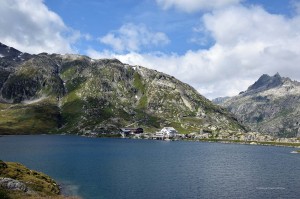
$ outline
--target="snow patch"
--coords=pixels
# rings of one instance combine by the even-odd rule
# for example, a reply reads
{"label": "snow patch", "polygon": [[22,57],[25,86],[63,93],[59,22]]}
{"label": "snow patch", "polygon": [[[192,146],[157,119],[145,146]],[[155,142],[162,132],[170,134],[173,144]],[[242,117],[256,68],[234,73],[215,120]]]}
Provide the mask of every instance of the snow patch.
{"label": "snow patch", "polygon": [[0,58],[4,57],[4,55],[0,54]]}

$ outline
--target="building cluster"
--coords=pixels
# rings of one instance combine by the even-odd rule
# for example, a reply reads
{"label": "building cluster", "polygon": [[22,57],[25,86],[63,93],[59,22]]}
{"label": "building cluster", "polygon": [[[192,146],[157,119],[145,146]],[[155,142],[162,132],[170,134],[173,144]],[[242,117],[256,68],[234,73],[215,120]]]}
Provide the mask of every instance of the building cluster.
{"label": "building cluster", "polygon": [[276,138],[272,136],[263,134],[256,132],[241,133],[227,132],[222,133],[206,130],[200,130],[200,132],[196,132],[187,134],[180,134],[175,128],[171,127],[165,127],[158,131],[154,133],[148,133],[144,132],[143,128],[129,128],[125,127],[120,129],[119,132],[111,133],[110,134],[104,133],[89,132],[86,136],[93,137],[99,137],[103,134],[104,137],[120,137],[127,138],[144,139],[167,140],[180,140],[184,139],[199,140],[213,140],[227,141],[250,142],[271,142],[294,143],[300,143],[300,138]]}
{"label": "building cluster", "polygon": [[153,134],[148,133],[144,133],[142,128],[121,128],[120,131],[121,136],[125,138],[125,137],[142,138],[150,139],[163,140],[167,140],[174,139],[180,135],[177,130],[172,127],[164,127],[159,131]]}

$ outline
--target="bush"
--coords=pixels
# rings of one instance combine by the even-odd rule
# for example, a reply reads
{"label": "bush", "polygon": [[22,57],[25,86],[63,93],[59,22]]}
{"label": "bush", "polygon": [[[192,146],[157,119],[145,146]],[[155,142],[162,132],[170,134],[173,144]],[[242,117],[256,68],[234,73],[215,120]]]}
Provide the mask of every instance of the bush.
{"label": "bush", "polygon": [[3,170],[7,168],[7,164],[1,160],[0,161],[0,175],[2,171]]}
{"label": "bush", "polygon": [[11,199],[7,192],[4,190],[0,188],[0,198],[3,199]]}

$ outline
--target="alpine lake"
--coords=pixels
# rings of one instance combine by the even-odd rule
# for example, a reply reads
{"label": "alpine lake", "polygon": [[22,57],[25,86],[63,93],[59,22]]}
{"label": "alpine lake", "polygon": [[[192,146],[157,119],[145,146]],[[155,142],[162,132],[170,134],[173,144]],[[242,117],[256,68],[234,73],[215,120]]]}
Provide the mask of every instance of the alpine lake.
{"label": "alpine lake", "polygon": [[148,199],[185,199],[208,198],[246,198],[263,199],[286,198],[300,198],[300,154],[291,153],[294,148],[281,147],[214,143],[179,141],[175,142],[169,141],[122,139],[104,138],[92,138],[76,136],[48,135],[30,135],[26,136],[0,136],[0,160],[18,162],[32,169],[37,170],[49,175],[62,185],[62,193],[69,195],[76,195],[86,199],[116,199],[123,198],[138,199],[143,198]]}

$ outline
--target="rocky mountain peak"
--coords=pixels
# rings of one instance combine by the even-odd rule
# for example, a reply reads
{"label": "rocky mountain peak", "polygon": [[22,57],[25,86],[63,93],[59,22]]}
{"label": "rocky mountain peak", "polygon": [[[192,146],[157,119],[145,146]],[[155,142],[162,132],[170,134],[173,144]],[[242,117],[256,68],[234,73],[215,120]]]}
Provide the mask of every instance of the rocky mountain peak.
{"label": "rocky mountain peak", "polygon": [[0,42],[0,58],[5,58],[6,60],[18,62],[29,59],[31,56],[30,54],[26,53],[24,53],[14,48],[8,46]]}
{"label": "rocky mountain peak", "polygon": [[253,85],[249,86],[247,90],[245,92],[239,93],[242,94],[247,95],[263,91],[283,85],[284,82],[290,78],[285,78],[281,77],[279,73],[277,72],[274,76],[270,76],[267,74],[263,74]]}
{"label": "rocky mountain peak", "polygon": [[221,105],[231,111],[235,116],[252,130],[255,131],[263,132],[284,137],[292,137],[299,136],[300,128],[300,123],[299,118],[300,109],[299,105],[300,101],[300,82],[294,81],[287,77],[281,77],[277,72],[273,77],[266,74],[262,75],[254,84],[249,87],[247,91],[241,93],[237,96],[232,97],[221,103]]}
{"label": "rocky mountain peak", "polygon": [[9,47],[5,45],[0,42],[0,57],[5,57],[9,56],[14,57],[19,55],[20,53],[21,55],[21,52],[11,47]]}

